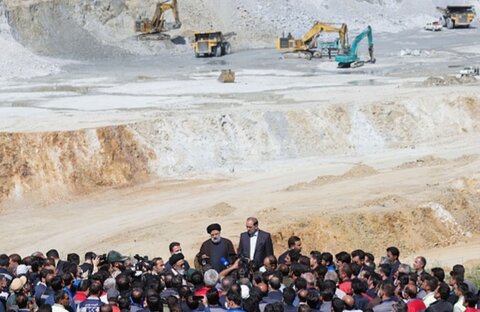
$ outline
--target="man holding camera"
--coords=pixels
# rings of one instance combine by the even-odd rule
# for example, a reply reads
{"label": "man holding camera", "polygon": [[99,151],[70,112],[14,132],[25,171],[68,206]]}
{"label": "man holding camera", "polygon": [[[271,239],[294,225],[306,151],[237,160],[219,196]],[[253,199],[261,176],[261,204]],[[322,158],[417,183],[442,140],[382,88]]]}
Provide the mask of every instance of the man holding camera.
{"label": "man holding camera", "polygon": [[218,272],[220,272],[226,268],[236,258],[236,254],[232,242],[228,239],[221,237],[221,226],[216,223],[208,226],[207,231],[210,235],[210,239],[204,242],[201,247],[199,252],[196,257],[198,262],[204,270],[208,267],[214,269]]}

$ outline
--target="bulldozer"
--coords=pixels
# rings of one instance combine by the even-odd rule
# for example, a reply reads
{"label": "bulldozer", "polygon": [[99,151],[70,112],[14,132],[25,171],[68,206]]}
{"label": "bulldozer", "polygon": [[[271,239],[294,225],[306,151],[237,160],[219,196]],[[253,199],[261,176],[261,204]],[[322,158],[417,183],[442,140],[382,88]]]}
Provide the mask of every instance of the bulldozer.
{"label": "bulldozer", "polygon": [[196,57],[206,56],[211,57],[213,56],[220,57],[231,53],[231,46],[227,39],[236,33],[231,33],[223,34],[219,31],[215,31],[213,32],[198,32],[194,34],[194,38],[192,46]]}
{"label": "bulldozer", "polygon": [[[327,56],[330,58],[341,52],[348,47],[348,28],[346,24],[342,24],[340,27],[336,27],[331,24],[329,24],[317,21],[301,39],[294,39],[291,35],[279,37],[276,42],[276,48],[284,53],[284,57],[295,57],[308,59],[315,58],[320,58]],[[319,37],[324,32],[331,32],[339,34],[339,38],[332,42],[319,42]]]}
{"label": "bulldozer", "polygon": [[[157,3],[156,8],[154,15],[152,19],[144,18],[143,20],[140,16],[135,22],[135,32],[140,32],[136,39],[143,40],[169,40],[171,36],[165,33],[172,29],[177,29],[181,27],[181,23],[179,17],[178,11],[177,0],[166,1]],[[168,26],[165,18],[166,12],[171,10],[175,21],[171,27]]]}
{"label": "bulldozer", "polygon": [[447,8],[437,7],[437,8],[442,14],[440,21],[443,27],[447,27],[448,29],[452,29],[458,27],[470,27],[470,25],[473,21],[476,15],[475,10],[473,5],[450,5],[445,7]]}

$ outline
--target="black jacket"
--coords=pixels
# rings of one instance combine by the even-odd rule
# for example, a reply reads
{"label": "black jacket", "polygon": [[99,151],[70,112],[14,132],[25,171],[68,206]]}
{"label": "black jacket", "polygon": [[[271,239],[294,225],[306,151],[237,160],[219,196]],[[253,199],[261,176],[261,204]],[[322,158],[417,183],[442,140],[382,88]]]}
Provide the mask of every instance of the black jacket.
{"label": "black jacket", "polygon": [[[263,261],[266,256],[274,255],[272,239],[270,234],[262,230],[258,230],[258,235],[256,244],[255,249],[254,257],[253,261],[259,266],[263,265]],[[250,236],[247,231],[240,235],[239,249],[238,252],[239,256],[250,258]]]}
{"label": "black jacket", "polygon": [[428,307],[426,311],[429,312],[452,312],[453,310],[453,305],[449,302],[445,300],[437,300],[437,301],[433,303]]}

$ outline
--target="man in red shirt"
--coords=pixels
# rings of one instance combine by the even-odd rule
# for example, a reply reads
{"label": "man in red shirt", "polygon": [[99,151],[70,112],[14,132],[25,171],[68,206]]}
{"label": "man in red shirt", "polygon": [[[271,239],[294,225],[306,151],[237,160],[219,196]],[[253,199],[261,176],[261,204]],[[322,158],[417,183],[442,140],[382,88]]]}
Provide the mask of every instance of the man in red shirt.
{"label": "man in red shirt", "polygon": [[480,310],[475,308],[477,304],[479,299],[477,295],[476,295],[471,292],[468,292],[464,294],[464,305],[466,308],[467,309],[463,312],[480,312]]}
{"label": "man in red shirt", "polygon": [[339,269],[339,278],[341,279],[341,283],[337,287],[348,295],[353,295],[351,278],[352,274],[352,270],[350,264],[346,263],[343,263],[341,267]]}
{"label": "man in red shirt", "polygon": [[408,308],[408,312],[418,312],[422,311],[426,309],[426,306],[422,299],[415,298],[417,294],[417,290],[416,286],[409,284],[407,284],[404,288],[402,292],[402,297],[406,300]]}
{"label": "man in red shirt", "polygon": [[[210,289],[215,288],[219,278],[219,274],[215,270],[212,269],[208,270],[204,273],[204,282],[205,286],[195,291],[195,296],[199,296],[206,297],[206,294]],[[221,292],[219,295],[221,296]]]}

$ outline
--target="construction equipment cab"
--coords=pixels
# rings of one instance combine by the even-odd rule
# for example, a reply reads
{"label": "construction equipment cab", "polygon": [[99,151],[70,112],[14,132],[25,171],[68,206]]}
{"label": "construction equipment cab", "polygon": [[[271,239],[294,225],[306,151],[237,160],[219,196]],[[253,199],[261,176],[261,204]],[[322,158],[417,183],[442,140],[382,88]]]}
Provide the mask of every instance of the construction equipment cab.
{"label": "construction equipment cab", "polygon": [[456,27],[470,27],[470,25],[473,21],[476,15],[475,10],[473,5],[450,5],[445,8],[440,7],[436,7],[442,14],[440,21],[443,27],[448,27],[446,28],[452,29]]}
{"label": "construction equipment cab", "polygon": [[[141,40],[166,40],[170,39],[170,35],[164,33],[172,29],[177,29],[181,27],[181,23],[179,17],[178,11],[177,0],[173,0],[169,1],[165,1],[157,3],[155,12],[153,17],[151,20],[147,18],[142,19],[140,18],[135,21],[135,31],[142,33],[136,37]],[[169,27],[166,21],[166,12],[171,11],[172,11],[175,22]]]}
{"label": "construction equipment cab", "polygon": [[[296,39],[289,33],[287,37],[283,36],[277,39],[276,44],[276,48],[284,53],[285,57],[294,57],[310,59],[313,57],[318,58],[325,56],[332,57],[348,47],[348,29],[346,24],[342,24],[339,28],[332,25],[320,22],[316,22],[303,37],[302,39]],[[334,33],[338,33],[339,37],[333,41],[327,42],[320,42],[320,36],[325,32]]]}
{"label": "construction equipment cab", "polygon": [[231,53],[231,46],[222,33],[223,32],[209,32],[195,33],[194,36],[193,48],[196,57],[205,56],[215,56],[219,57]]}

